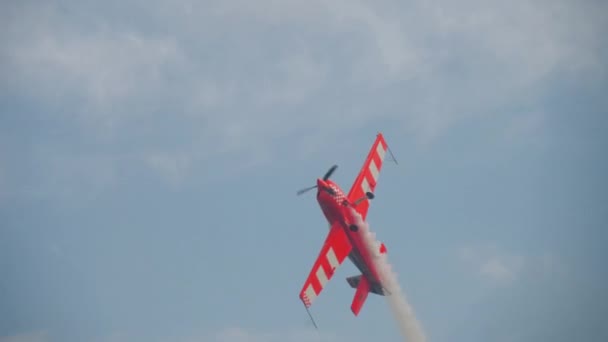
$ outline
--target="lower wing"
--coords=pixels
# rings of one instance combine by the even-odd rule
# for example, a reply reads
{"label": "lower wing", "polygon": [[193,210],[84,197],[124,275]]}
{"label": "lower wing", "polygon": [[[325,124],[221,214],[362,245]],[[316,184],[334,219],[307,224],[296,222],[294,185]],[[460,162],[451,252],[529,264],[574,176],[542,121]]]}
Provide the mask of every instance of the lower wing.
{"label": "lower wing", "polygon": [[329,233],[319,254],[300,293],[299,297],[307,308],[311,306],[313,302],[319,295],[328,281],[331,279],[335,271],[343,262],[348,256],[352,248],[348,238],[340,223],[335,223],[330,229]]}

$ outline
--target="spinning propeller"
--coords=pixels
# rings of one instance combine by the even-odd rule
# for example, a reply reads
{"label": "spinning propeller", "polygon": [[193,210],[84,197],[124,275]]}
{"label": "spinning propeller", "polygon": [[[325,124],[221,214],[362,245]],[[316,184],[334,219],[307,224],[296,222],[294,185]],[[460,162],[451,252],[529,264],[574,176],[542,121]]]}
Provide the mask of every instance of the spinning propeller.
{"label": "spinning propeller", "polygon": [[[333,165],[325,174],[322,179],[324,180],[322,181],[327,181],[333,173],[337,168],[338,167],[337,165]],[[318,185],[315,185],[310,187],[299,190],[297,193],[298,196],[308,191],[318,187]],[[323,189],[332,195],[336,195],[333,189],[327,187],[323,187]]]}
{"label": "spinning propeller", "polygon": [[337,165],[333,165],[326,173],[323,178],[324,181],[327,181],[329,178],[337,168],[338,167]]}

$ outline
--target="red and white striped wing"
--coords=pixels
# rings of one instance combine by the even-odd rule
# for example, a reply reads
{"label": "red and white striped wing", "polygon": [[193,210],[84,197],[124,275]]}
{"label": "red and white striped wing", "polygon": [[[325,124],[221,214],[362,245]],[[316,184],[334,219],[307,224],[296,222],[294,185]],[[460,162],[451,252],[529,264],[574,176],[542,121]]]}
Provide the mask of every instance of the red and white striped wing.
{"label": "red and white striped wing", "polygon": [[[362,197],[365,196],[366,192],[374,192],[376,187],[379,175],[383,165],[384,160],[388,147],[382,134],[378,133],[376,139],[369,152],[364,164],[350,190],[348,197],[349,201],[353,202]],[[369,201],[365,200],[360,202],[356,207],[357,212],[361,214],[363,220],[365,220],[369,207]]]}
{"label": "red and white striped wing", "polygon": [[313,302],[319,295],[327,283],[332,277],[338,266],[340,266],[350,253],[352,247],[345,232],[340,224],[336,223],[331,227],[327,237],[321,250],[305,283],[300,293],[299,297],[307,308],[311,306]]}

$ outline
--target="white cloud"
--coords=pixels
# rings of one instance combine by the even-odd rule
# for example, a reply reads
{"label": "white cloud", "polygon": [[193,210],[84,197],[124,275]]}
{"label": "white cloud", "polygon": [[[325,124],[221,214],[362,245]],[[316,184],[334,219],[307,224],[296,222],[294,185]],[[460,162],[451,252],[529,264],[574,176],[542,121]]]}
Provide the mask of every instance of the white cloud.
{"label": "white cloud", "polygon": [[72,103],[76,100],[84,101],[83,110],[86,114],[95,114],[114,115],[116,108],[111,106],[126,101],[131,102],[134,98],[156,96],[155,90],[166,80],[162,74],[164,65],[182,63],[180,52],[172,39],[164,37],[147,36],[130,30],[117,30],[110,27],[104,27],[91,32],[63,23],[66,19],[57,8],[50,4],[35,7],[24,3],[22,10],[17,17],[10,21],[14,31],[20,31],[19,40],[14,38],[4,53],[9,62],[9,75],[20,89],[36,100],[51,103],[66,101]]}
{"label": "white cloud", "polygon": [[462,247],[458,252],[460,259],[469,267],[473,269],[475,273],[486,279],[502,284],[507,284],[518,279],[521,273],[526,261],[523,256],[501,251],[494,246],[490,245],[484,245],[473,247]]}
{"label": "white cloud", "polygon": [[566,263],[559,257],[555,254],[550,252],[519,254],[498,247],[494,244],[487,243],[473,245],[462,247],[456,253],[461,262],[478,276],[484,279],[489,280],[497,284],[510,284],[524,277],[547,277],[552,278],[564,275],[567,270]]}
{"label": "white cloud", "polygon": [[[216,53],[242,53],[238,58],[255,63],[247,68],[274,71],[287,78],[288,83],[279,81],[269,89],[264,87],[269,79],[263,74],[239,75],[244,86],[248,87],[263,81],[262,87],[245,89],[241,87],[239,91],[253,91],[255,96],[277,92],[279,101],[305,98],[311,89],[334,83],[326,75],[328,68],[345,67],[348,72],[365,70],[362,82],[377,81],[385,84],[417,74],[430,79],[435,87],[440,87],[439,81],[449,76],[444,67],[455,62],[469,68],[472,76],[484,85],[489,83],[476,76],[487,76],[499,87],[506,82],[512,86],[525,86],[536,81],[552,70],[590,67],[603,68],[598,52],[600,23],[591,9],[564,1],[533,3],[518,1],[510,3],[470,1],[456,4],[450,2],[416,3],[396,7],[378,2],[334,0],[314,2],[282,1],[262,1],[255,4],[212,2],[201,8],[191,2],[182,2],[185,6],[174,5],[176,17],[166,16],[177,24],[173,35],[147,34],[139,29],[115,28],[106,24],[91,32],[78,30],[76,24],[63,23],[66,16],[54,5],[24,7],[11,22],[13,29],[23,31],[28,39],[12,41],[8,56],[21,76],[30,75],[30,83],[42,80],[51,85],[58,79],[71,83],[69,89],[83,89],[91,99],[100,102],[130,96],[135,92],[150,96],[158,95],[150,89],[170,90],[169,80],[178,73],[180,83],[199,85],[198,89],[206,89],[203,103],[216,102],[220,94],[231,93],[230,88],[239,87],[228,74],[215,74],[204,65],[210,59],[197,56],[208,51],[198,51],[223,33],[237,34],[236,43],[228,35]],[[339,43],[343,38],[352,43],[353,53],[341,55],[347,51],[337,46],[332,50],[323,49],[313,40],[305,40],[306,33],[326,32],[324,43]],[[294,36],[300,37],[294,45],[282,37],[274,42],[262,35],[273,28],[289,31],[295,29]],[[203,29],[198,45],[186,45],[182,39]],[[209,33],[206,21],[214,22],[225,20],[225,26],[214,26],[215,33]],[[259,39],[254,46],[238,39],[238,35]],[[587,14],[591,15],[584,24],[571,27],[571,22],[584,18]],[[498,75],[487,74],[488,68],[505,67]],[[195,100],[197,92],[182,95],[184,100]],[[331,56],[341,56],[324,65],[319,62]],[[169,67],[169,74],[163,74],[163,67]],[[225,63],[236,62],[230,56]],[[171,6],[160,2],[163,9]],[[325,58],[318,54],[325,51]]]}
{"label": "white cloud", "polygon": [[[77,89],[81,90],[93,106],[103,106],[111,102],[116,102],[149,90],[161,82],[161,68],[163,64],[178,57],[175,44],[169,40],[142,37],[141,35],[128,32],[102,32],[89,36],[76,35],[64,37],[52,36],[42,36],[32,45],[17,48],[14,52],[13,59],[19,63],[18,68],[25,70],[46,87],[58,87],[57,80],[64,80],[65,92]],[[57,88],[45,90],[56,92]]]}
{"label": "white cloud", "polygon": [[[305,130],[323,141],[384,118],[396,123],[423,142],[433,142],[458,121],[499,111],[515,102],[527,107],[523,115],[514,118],[507,134],[533,135],[548,118],[534,97],[543,92],[549,79],[571,80],[571,76],[583,75],[603,79],[606,75],[603,10],[606,4],[557,1],[528,2],[521,0],[507,3],[470,0],[456,4],[448,1],[395,3],[363,1],[306,1],[166,2],[160,0],[142,7],[136,2],[123,2],[120,13],[104,7],[90,17],[87,3],[72,3],[69,11],[54,2],[34,6],[26,3],[5,5],[2,58],[0,87],[56,116],[55,121],[78,123],[94,143],[114,147],[129,134],[143,132],[140,147],[132,151],[133,157],[166,177],[167,182],[187,181],[188,169],[226,151],[243,156],[255,156],[261,163],[281,140],[297,146],[305,144],[310,137],[293,134]],[[164,133],[184,130],[178,143]]]}
{"label": "white cloud", "polygon": [[480,273],[483,275],[499,281],[514,280],[517,269],[516,271],[516,265],[512,265],[508,266],[504,260],[495,257],[485,261],[481,264],[480,269]]}

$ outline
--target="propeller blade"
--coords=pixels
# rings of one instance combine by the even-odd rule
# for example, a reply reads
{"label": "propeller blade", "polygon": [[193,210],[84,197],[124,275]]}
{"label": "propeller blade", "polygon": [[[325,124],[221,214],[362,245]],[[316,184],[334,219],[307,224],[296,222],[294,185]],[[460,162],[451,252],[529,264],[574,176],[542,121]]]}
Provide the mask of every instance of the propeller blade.
{"label": "propeller blade", "polygon": [[[331,176],[338,166],[337,165],[333,165],[326,173],[323,178],[324,182],[325,181]],[[310,187],[302,189],[297,192],[297,195],[300,195],[306,192],[315,188],[317,188],[317,185],[315,185]],[[327,188],[329,189],[322,189],[333,195],[335,195],[335,192],[331,189]]]}
{"label": "propeller blade", "polygon": [[324,182],[325,181],[331,176],[338,166],[337,165],[333,165],[326,173],[323,178]]}
{"label": "propeller blade", "polygon": [[298,196],[301,195],[306,192],[315,188],[317,188],[317,185],[315,185],[313,186],[299,190],[297,193]]}

